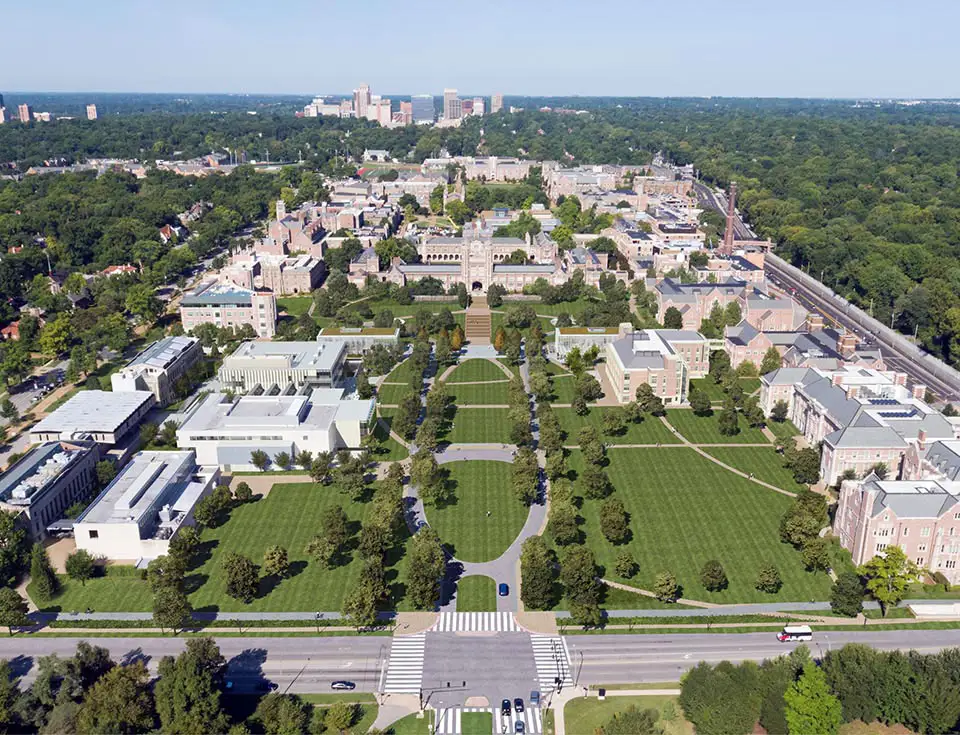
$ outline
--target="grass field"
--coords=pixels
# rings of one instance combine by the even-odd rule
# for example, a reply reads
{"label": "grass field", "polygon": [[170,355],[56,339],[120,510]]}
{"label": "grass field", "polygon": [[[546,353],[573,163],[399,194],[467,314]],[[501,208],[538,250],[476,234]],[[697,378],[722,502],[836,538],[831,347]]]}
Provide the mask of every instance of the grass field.
{"label": "grass field", "polygon": [[428,521],[436,530],[445,544],[449,545],[455,556],[462,561],[481,562],[495,559],[507,549],[519,533],[527,517],[528,509],[513,496],[511,475],[512,465],[494,461],[451,462],[442,466],[449,471],[449,479],[454,485],[455,501],[441,508],[429,507],[426,513]]}
{"label": "grass field", "polygon": [[276,299],[278,311],[284,311],[292,317],[296,317],[307,312],[313,302],[312,296],[302,296],[300,297],[281,297]]}
{"label": "grass field", "polygon": [[[586,499],[580,512],[587,543],[594,551],[608,578],[650,590],[658,573],[667,569],[676,575],[686,597],[720,603],[828,600],[831,584],[828,576],[804,571],[799,552],[779,540],[779,521],[792,502],[790,498],[759,486],[724,469],[686,448],[664,449],[609,450],[606,471],[630,516],[631,540],[621,547],[612,545],[600,534],[599,509],[602,501]],[[700,583],[700,569],[710,558],[721,561],[729,579],[728,589],[709,593]],[[784,583],[780,592],[771,596],[753,588],[760,568],[768,562],[777,565]],[[618,578],[614,572],[614,561],[620,548],[631,551],[639,565],[639,572],[630,580]],[[583,464],[578,451],[571,452],[570,463],[575,470]]]}
{"label": "grass field", "polygon": [[448,384],[467,382],[509,380],[508,376],[494,363],[485,359],[468,359],[458,365],[445,380]]}
{"label": "grass field", "polygon": [[576,378],[571,375],[566,375],[562,376],[555,376],[552,381],[553,389],[553,398],[552,403],[561,404],[572,404],[575,394],[575,390]]}
{"label": "grass field", "polygon": [[[722,402],[726,396],[722,385],[714,382],[713,378],[708,376],[704,378],[694,379],[690,381],[691,392],[698,391],[706,393],[712,402]],[[741,378],[740,383],[744,391],[744,395],[749,395],[760,388],[760,382],[758,378]]]}
{"label": "grass field", "polygon": [[461,729],[462,735],[490,735],[493,730],[493,716],[491,712],[464,712],[461,716]]}
{"label": "grass field", "polygon": [[379,403],[386,405],[398,405],[403,398],[412,392],[412,388],[407,384],[401,384],[387,383],[380,385],[377,389],[377,399]]}
{"label": "grass field", "polygon": [[456,600],[458,612],[496,612],[496,586],[494,580],[488,577],[480,575],[474,575],[459,579],[457,586],[457,593]]}
{"label": "grass field", "polygon": [[[325,571],[306,556],[304,548],[309,540],[320,531],[323,512],[328,506],[341,505],[357,531],[369,505],[355,503],[331,488],[307,483],[275,485],[267,497],[233,509],[231,516],[222,526],[202,531],[201,563],[189,571],[185,581],[191,603],[196,611],[331,611],[340,610],[344,596],[358,583],[361,564],[358,555],[348,548],[343,565]],[[67,581],[64,592],[52,602],[64,610],[82,610],[89,606],[96,611],[124,611],[151,610],[152,600],[147,583],[136,578],[118,578],[109,576],[89,581],[85,587]],[[262,577],[258,597],[248,605],[226,596],[222,561],[228,553],[237,551],[261,565],[265,548],[276,544],[287,548],[291,564],[291,577],[280,581]],[[396,602],[402,597],[403,548],[391,558],[387,576]]]}
{"label": "grass field", "polygon": [[[365,733],[369,731],[376,720],[378,714],[379,708],[375,703],[356,704],[354,718],[348,732],[355,733]],[[328,707],[319,706],[315,709],[325,711]],[[305,694],[304,699],[308,701],[307,697],[310,696]],[[315,716],[321,713],[316,711]]]}
{"label": "grass field", "polygon": [[564,710],[566,732],[584,734],[596,732],[612,718],[615,713],[624,711],[632,705],[638,710],[655,709],[660,713],[659,726],[663,728],[664,735],[693,735],[693,726],[684,719],[682,710],[675,696],[612,696],[602,701],[595,697],[578,697],[566,703]]}
{"label": "grass field", "polygon": [[508,391],[509,381],[505,380],[500,382],[473,384],[450,384],[448,388],[454,403],[458,405],[505,405],[509,402]]}
{"label": "grass field", "polygon": [[433,710],[425,710],[423,717],[418,718],[418,714],[414,713],[406,716],[392,723],[385,731],[385,735],[433,735]]}
{"label": "grass field", "polygon": [[783,422],[767,421],[767,427],[778,439],[783,440],[799,435],[801,431],[790,421],[788,420]]}
{"label": "grass field", "polygon": [[347,307],[351,310],[359,310],[366,304],[375,315],[378,311],[390,310],[395,318],[403,318],[410,317],[422,310],[437,313],[443,308],[447,308],[454,312],[462,309],[456,300],[432,302],[417,302],[407,305],[402,305],[390,299],[378,300],[369,299],[356,302]]}
{"label": "grass field", "polygon": [[[664,610],[689,609],[689,606],[677,603],[663,603],[653,597],[638,594],[604,584],[600,604],[601,608],[615,610],[633,610],[660,609]],[[568,600],[564,598],[552,609],[559,610],[569,610],[570,604]],[[619,619],[609,619],[607,624],[616,624]],[[635,579],[627,581],[628,584],[635,584]]]}
{"label": "grass field", "polygon": [[394,383],[399,383],[408,385],[413,375],[412,363],[407,358],[398,364],[388,375],[383,382]]}
{"label": "grass field", "polygon": [[711,447],[703,449],[710,455],[735,468],[748,473],[753,473],[756,478],[791,492],[798,492],[808,486],[795,482],[792,472],[782,466],[782,457],[773,448],[753,447]]}
{"label": "grass field", "polygon": [[[666,444],[675,444],[681,442],[663,424],[657,417],[647,417],[638,424],[629,424],[626,432],[618,436],[602,436],[604,441],[611,444],[655,444],[659,442]],[[578,440],[578,433],[584,425],[593,425],[602,433],[602,422],[603,414],[612,409],[603,407],[592,407],[586,416],[580,416],[571,408],[556,408],[555,412],[562,428],[568,434],[565,440],[566,444],[576,444]]]}
{"label": "grass field", "polygon": [[667,420],[689,441],[696,444],[705,443],[730,444],[745,443],[770,444],[761,429],[749,427],[743,417],[739,417],[740,432],[732,436],[727,436],[720,433],[718,421],[720,412],[715,410],[711,416],[696,416],[692,410],[686,409],[673,409],[667,411]]}
{"label": "grass field", "polygon": [[389,418],[384,418],[382,422],[387,424],[386,430],[379,421],[374,429],[374,435],[380,443],[380,451],[375,456],[376,461],[398,461],[406,458],[410,455],[408,449],[402,445],[389,435]]}
{"label": "grass field", "polygon": [[454,443],[510,443],[510,423],[508,417],[509,409],[501,408],[471,408],[456,411],[452,428],[440,440]]}

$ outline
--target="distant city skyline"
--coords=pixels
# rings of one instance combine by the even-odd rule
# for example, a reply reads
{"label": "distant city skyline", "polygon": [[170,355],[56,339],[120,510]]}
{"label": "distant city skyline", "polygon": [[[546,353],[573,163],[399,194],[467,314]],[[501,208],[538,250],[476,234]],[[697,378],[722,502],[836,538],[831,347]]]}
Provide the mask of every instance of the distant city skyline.
{"label": "distant city skyline", "polygon": [[[26,60],[7,69],[0,82],[6,92],[131,92],[350,95],[360,79],[384,94],[442,94],[444,88],[457,88],[463,96],[589,96],[927,98],[960,98],[960,80],[954,73],[953,30],[960,21],[960,2],[935,0],[908,6],[893,0],[809,0],[801,5],[738,0],[721,3],[692,0],[685,4],[594,1],[587,12],[575,0],[517,3],[494,0],[467,9],[427,0],[396,4],[373,0],[362,5],[285,0],[269,4],[259,0],[212,0],[202,3],[174,0],[158,4],[103,0],[93,5],[51,0],[41,4],[18,3],[4,10],[5,47],[8,57]],[[58,42],[43,38],[52,18],[67,31]],[[437,43],[460,38],[462,43]]]}

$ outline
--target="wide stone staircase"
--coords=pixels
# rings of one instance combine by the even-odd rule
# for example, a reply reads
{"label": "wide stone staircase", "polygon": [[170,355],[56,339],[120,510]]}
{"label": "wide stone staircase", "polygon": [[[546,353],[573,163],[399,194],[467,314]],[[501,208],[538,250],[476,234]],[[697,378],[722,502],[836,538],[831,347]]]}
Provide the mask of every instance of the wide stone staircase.
{"label": "wide stone staircase", "polygon": [[474,294],[465,314],[465,337],[468,342],[474,345],[491,345],[491,313],[484,294]]}

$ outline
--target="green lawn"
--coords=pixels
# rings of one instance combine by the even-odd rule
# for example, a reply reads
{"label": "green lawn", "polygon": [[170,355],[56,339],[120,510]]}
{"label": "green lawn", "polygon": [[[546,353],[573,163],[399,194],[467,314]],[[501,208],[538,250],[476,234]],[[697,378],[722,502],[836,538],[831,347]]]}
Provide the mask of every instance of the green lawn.
{"label": "green lawn", "polygon": [[[790,498],[750,482],[686,448],[660,449],[609,450],[606,471],[630,515],[631,541],[619,548],[606,541],[599,529],[599,511],[602,501],[586,499],[580,512],[587,543],[594,551],[608,578],[650,590],[658,573],[665,570],[673,572],[684,589],[683,596],[717,603],[828,600],[831,584],[827,574],[811,574],[803,569],[799,552],[779,540],[779,521],[792,502]],[[715,558],[724,565],[730,586],[721,592],[709,592],[699,583],[700,570],[705,562]],[[784,583],[780,592],[771,596],[753,588],[760,568],[768,562],[777,565]],[[627,548],[638,562],[639,572],[630,580],[617,577],[613,565],[620,548]],[[583,458],[576,450],[569,457],[574,470],[582,466]]]}
{"label": "green lawn", "polygon": [[402,305],[390,299],[377,300],[369,299],[356,302],[347,307],[351,310],[360,310],[364,304],[368,306],[374,314],[385,309],[390,310],[395,318],[403,318],[410,317],[422,310],[437,313],[443,308],[447,308],[454,312],[462,309],[456,300],[432,302],[417,302],[407,305]]}
{"label": "green lawn", "polygon": [[712,456],[735,468],[748,473],[753,473],[756,478],[791,492],[797,492],[807,487],[795,481],[791,472],[782,465],[782,457],[773,448],[753,447],[711,447],[704,450]]}
{"label": "green lawn", "polygon": [[463,712],[461,716],[461,729],[462,735],[490,735],[493,730],[493,716],[491,712]]}
{"label": "green lawn", "polygon": [[546,372],[551,375],[571,375],[565,365],[555,362],[548,362],[546,368]]}
{"label": "green lawn", "polygon": [[509,381],[505,380],[501,382],[473,384],[450,384],[448,388],[454,403],[459,406],[466,405],[507,405],[509,400],[508,391]]}
{"label": "green lawn", "polygon": [[800,433],[799,429],[790,421],[779,422],[768,420],[767,427],[779,440],[785,440],[791,437],[798,436]]}
{"label": "green lawn", "polygon": [[276,299],[278,311],[284,311],[292,317],[296,317],[307,312],[313,302],[312,296],[302,296],[300,297],[280,297]]}
{"label": "green lawn", "polygon": [[[600,303],[600,301],[596,301],[585,299],[578,299],[577,301],[571,302],[562,302],[554,304],[535,303],[531,302],[530,305],[535,309],[538,314],[554,317],[562,313],[566,313],[572,316],[576,320],[578,315],[580,315],[587,306],[592,303]],[[510,302],[505,302],[505,306]]]}
{"label": "green lawn", "polygon": [[509,409],[501,408],[469,408],[457,410],[453,422],[453,427],[440,439],[454,443],[510,443],[510,423],[508,417]]}
{"label": "green lawn", "polygon": [[[370,506],[352,502],[333,488],[306,483],[275,485],[267,497],[233,509],[230,519],[217,528],[205,529],[201,535],[206,558],[187,573],[186,582],[191,604],[197,611],[339,611],[344,597],[358,582],[361,565],[358,554],[348,549],[343,565],[325,571],[305,555],[304,548],[309,540],[320,531],[322,514],[326,508],[340,504],[357,528]],[[52,602],[63,610],[82,610],[89,606],[97,611],[150,611],[152,600],[146,581],[108,576],[89,581],[85,587],[67,581],[64,592]],[[288,549],[293,576],[277,583],[263,577],[259,596],[248,605],[227,596],[221,564],[227,553],[237,551],[261,565],[265,549],[275,543]],[[386,575],[396,597],[401,596],[405,564],[402,547],[392,560]]]}
{"label": "green lawn", "polygon": [[555,376],[552,381],[553,389],[553,398],[552,403],[561,404],[570,404],[574,401],[576,378],[571,375],[565,375],[563,376]]}
{"label": "green lawn", "polygon": [[[607,585],[605,585],[602,594],[600,604],[601,608],[615,610],[634,610],[657,609],[669,610],[690,609],[690,606],[677,603],[667,603],[661,602],[655,598],[631,592]],[[565,597],[552,609],[559,610],[569,610],[571,605]],[[618,619],[609,619],[607,624],[616,624]],[[636,584],[635,580],[624,580],[628,584]]]}
{"label": "green lawn", "polygon": [[387,383],[380,385],[377,389],[377,399],[379,403],[387,405],[398,405],[403,398],[412,392],[412,388],[406,384],[402,384]]}
{"label": "green lawn", "polygon": [[[690,381],[690,388],[691,392],[700,391],[706,393],[712,402],[722,402],[726,396],[722,385],[714,382],[713,378],[708,376],[704,378],[694,379]],[[759,378],[741,378],[740,383],[744,391],[744,395],[749,395],[760,388],[760,383]]]}
{"label": "green lawn", "polygon": [[[379,708],[377,704],[373,703],[366,704],[357,704],[353,722],[349,730],[352,733],[367,733],[371,728],[376,720]],[[326,710],[328,707],[317,707],[316,710]],[[309,694],[302,697],[308,701]],[[363,695],[357,695],[358,700]],[[315,716],[321,714],[316,711]]]}
{"label": "green lawn", "polygon": [[433,735],[433,710],[425,710],[423,717],[418,718],[417,713],[410,714],[396,721],[386,729],[386,735]]}
{"label": "green lawn", "polygon": [[[506,302],[499,310],[491,312],[491,339],[494,338],[498,328],[503,325],[506,315],[504,309],[509,308]],[[548,342],[552,340],[555,329],[554,325],[551,321],[551,317],[543,316],[538,319],[545,337]],[[525,334],[528,330],[524,329],[523,331]]]}
{"label": "green lawn", "polygon": [[458,612],[496,612],[496,586],[494,580],[488,577],[480,575],[475,575],[462,578],[458,581],[456,599]]}
{"label": "green lawn", "polygon": [[507,549],[519,533],[528,515],[528,508],[513,497],[512,482],[512,465],[494,461],[451,462],[442,466],[449,471],[449,481],[453,483],[455,500],[442,508],[428,507],[426,513],[428,521],[460,561],[481,562],[495,559]]}
{"label": "green lawn", "polygon": [[710,443],[729,444],[746,443],[769,444],[769,440],[765,436],[761,429],[749,427],[743,417],[739,417],[740,432],[735,435],[727,436],[720,433],[718,423],[720,411],[715,411],[709,416],[697,416],[691,409],[673,409],[667,411],[667,419],[687,440],[693,443]]}
{"label": "green lawn", "polygon": [[456,383],[486,381],[510,380],[507,374],[495,364],[489,360],[483,359],[468,359],[459,364],[445,380],[448,384]]}
{"label": "green lawn", "polygon": [[682,710],[675,696],[610,696],[601,702],[597,697],[578,697],[567,702],[564,708],[565,727],[567,732],[582,734],[593,733],[610,721],[614,714],[625,710],[632,705],[638,710],[655,709],[660,713],[659,726],[663,728],[664,735],[692,735],[694,731],[692,725],[684,719]]}
{"label": "green lawn", "polygon": [[413,376],[413,372],[410,361],[405,359],[394,368],[385,379],[385,382],[394,383],[400,383],[408,385]]}
{"label": "green lawn", "polygon": [[[389,435],[389,430],[384,428],[382,424],[378,422],[374,429],[374,435],[380,443],[380,450],[375,456],[376,461],[398,461],[404,459],[409,456],[409,452],[406,447],[402,445]],[[385,417],[381,420],[389,426],[391,418]]]}
{"label": "green lawn", "polygon": [[[680,443],[679,439],[670,432],[657,417],[647,417],[638,424],[629,424],[625,433],[618,436],[602,436],[604,441],[611,444],[655,444],[659,442],[666,444],[673,444]],[[603,429],[602,422],[603,414],[613,408],[601,407],[592,407],[586,416],[580,416],[571,408],[558,408],[554,409],[562,428],[568,434],[565,440],[566,444],[576,444],[578,440],[578,433],[584,425],[593,425],[602,433]]]}

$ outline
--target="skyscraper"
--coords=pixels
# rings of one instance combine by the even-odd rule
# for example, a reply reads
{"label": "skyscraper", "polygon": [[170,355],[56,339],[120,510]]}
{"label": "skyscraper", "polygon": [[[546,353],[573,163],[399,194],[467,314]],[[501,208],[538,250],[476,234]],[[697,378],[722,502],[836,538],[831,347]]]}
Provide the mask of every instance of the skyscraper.
{"label": "skyscraper", "polygon": [[494,93],[491,98],[491,105],[490,110],[491,114],[495,114],[503,109],[503,97],[502,93]]}
{"label": "skyscraper", "polygon": [[24,103],[18,104],[18,114],[19,118],[22,123],[27,123],[31,121],[33,116],[33,111],[31,105]]}
{"label": "skyscraper", "polygon": [[399,112],[400,116],[398,120],[395,115],[395,121],[399,122],[404,125],[409,125],[413,123],[413,106],[412,102],[401,101]]}
{"label": "skyscraper", "polygon": [[482,97],[475,97],[473,100],[472,110],[472,114],[478,116],[483,116],[485,113],[485,99]]}
{"label": "skyscraper", "polygon": [[358,88],[353,91],[353,108],[356,117],[361,118],[367,117],[367,110],[371,99],[370,88],[366,83],[362,83]]}
{"label": "skyscraper", "polygon": [[456,89],[446,88],[443,93],[444,102],[443,111],[444,118],[448,120],[459,119],[462,114],[462,110],[460,102],[458,98]]}
{"label": "skyscraper", "polygon": [[432,123],[434,120],[434,101],[432,95],[414,95],[411,99],[413,121],[418,124],[423,123]]}
{"label": "skyscraper", "polygon": [[86,107],[86,116],[89,121],[96,120],[98,116],[96,104],[87,104]]}

